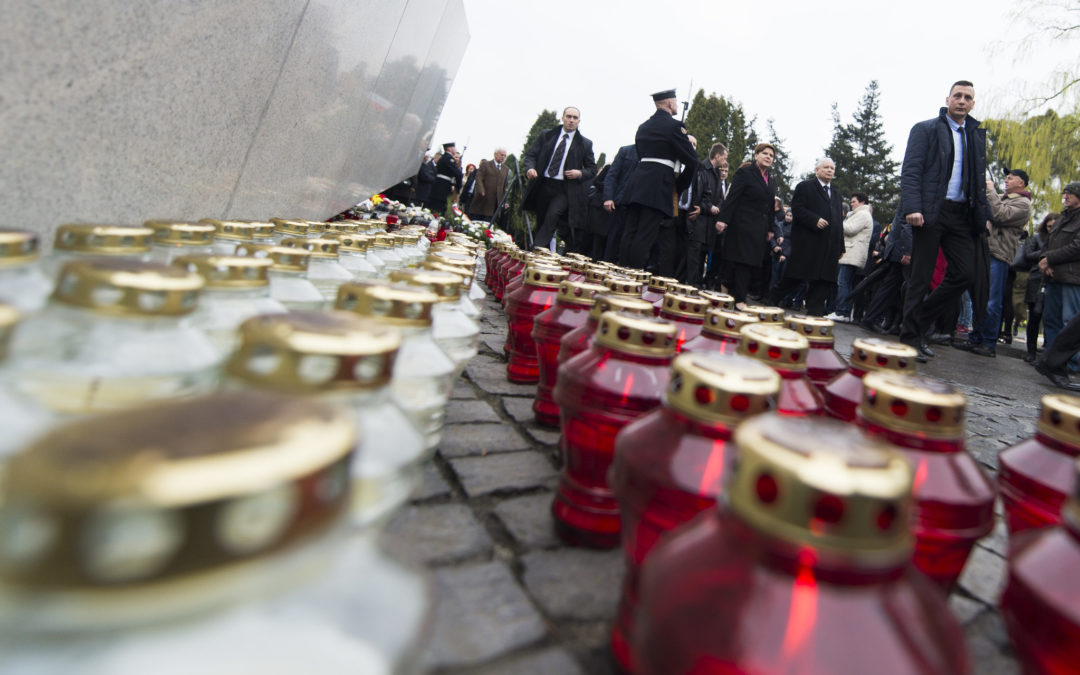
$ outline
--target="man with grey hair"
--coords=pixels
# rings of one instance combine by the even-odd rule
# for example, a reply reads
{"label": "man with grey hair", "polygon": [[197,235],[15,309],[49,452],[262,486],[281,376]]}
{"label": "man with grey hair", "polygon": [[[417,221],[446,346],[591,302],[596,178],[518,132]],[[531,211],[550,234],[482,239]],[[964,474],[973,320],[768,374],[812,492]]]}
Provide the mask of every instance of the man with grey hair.
{"label": "man with grey hair", "polygon": [[827,298],[837,279],[839,260],[844,251],[842,207],[843,200],[838,190],[831,184],[835,174],[835,164],[831,159],[823,158],[815,164],[815,178],[800,182],[795,188],[791,202],[792,215],[791,254],[787,261],[783,280],[772,288],[770,303],[775,305],[805,281],[808,285],[806,296],[806,314],[824,316]]}
{"label": "man with grey hair", "polygon": [[493,160],[483,159],[477,169],[474,190],[474,196],[468,212],[469,218],[473,220],[490,221],[496,209],[504,198],[509,172],[509,168],[505,162],[507,155],[505,148],[499,147],[494,150]]}

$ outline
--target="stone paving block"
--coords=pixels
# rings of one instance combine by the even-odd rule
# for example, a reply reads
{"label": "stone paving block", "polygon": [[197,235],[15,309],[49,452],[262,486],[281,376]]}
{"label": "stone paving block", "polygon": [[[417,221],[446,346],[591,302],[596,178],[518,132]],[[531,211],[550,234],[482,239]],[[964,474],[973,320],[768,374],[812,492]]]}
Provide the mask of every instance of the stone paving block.
{"label": "stone paving block", "polygon": [[995,526],[991,534],[979,541],[978,544],[1003,557],[1007,557],[1008,553],[1008,531],[1004,517],[995,516]]}
{"label": "stone paving block", "polygon": [[470,380],[486,393],[492,394],[528,397],[535,396],[536,384],[525,385],[512,383],[508,380],[506,374],[506,362],[485,356],[479,356],[473,358],[466,366],[465,370]]}
{"label": "stone paving block", "polygon": [[523,580],[530,594],[550,616],[580,620],[613,618],[620,595],[624,568],[623,554],[620,548],[604,551],[567,548],[549,551],[535,551],[523,556],[524,571]]}
{"label": "stone paving block", "polygon": [[547,446],[556,446],[558,445],[561,434],[558,430],[534,425],[525,426],[526,433],[537,442]]}
{"label": "stone paving block", "polygon": [[546,492],[541,494],[531,495],[504,500],[495,507],[494,512],[516,541],[528,548],[549,548],[559,545],[560,541],[555,532],[550,508],[554,495]]}
{"label": "stone paving block", "polygon": [[979,615],[979,617],[965,628],[968,646],[972,659],[973,672],[982,675],[1012,675],[1020,672],[1017,662],[1011,655],[1011,648],[1002,620],[996,612],[987,611]]}
{"label": "stone paving block", "polygon": [[505,344],[505,332],[501,331],[481,336],[481,342],[496,355],[501,355],[505,354],[504,350]]}
{"label": "stone paving block", "polygon": [[500,418],[490,404],[484,401],[458,401],[449,401],[446,411],[446,419],[448,424],[452,424],[472,422],[499,422]]}
{"label": "stone paving block", "polygon": [[513,419],[520,423],[530,423],[534,421],[535,414],[532,408],[535,397],[508,397],[502,399],[503,408]]}
{"label": "stone paving block", "polygon": [[948,603],[953,614],[962,625],[967,625],[981,613],[987,610],[986,606],[981,603],[954,592],[948,597]]}
{"label": "stone paving block", "polygon": [[416,492],[411,499],[414,501],[420,501],[445,496],[451,494],[451,488],[447,481],[443,477],[434,463],[429,461],[423,468],[422,481]]}
{"label": "stone paving block", "polygon": [[477,675],[584,675],[584,671],[565,650],[558,648],[551,648],[541,651],[512,659],[500,664],[483,668],[477,671]]}
{"label": "stone paving block", "polygon": [[453,400],[470,400],[476,398],[476,393],[472,386],[462,380],[458,380],[453,387],[450,398]]}
{"label": "stone paving block", "polygon": [[393,517],[389,523],[383,536],[388,541],[395,552],[415,562],[433,564],[466,558],[489,551],[492,545],[490,537],[466,505],[450,503],[407,507]]}
{"label": "stone paving block", "polygon": [[972,550],[958,583],[973,596],[988,605],[995,606],[1002,590],[1005,580],[1006,570],[1005,559],[983,548],[977,546]]}
{"label": "stone paving block", "polygon": [[539,452],[527,451],[525,452],[502,453],[483,457],[471,457],[451,459],[450,463],[469,497],[474,497],[499,491],[510,490],[519,490],[540,487],[553,487],[557,482],[557,474],[549,461]]}
{"label": "stone paving block", "polygon": [[456,457],[525,450],[531,447],[530,443],[511,425],[504,423],[483,423],[481,424],[455,424],[444,427],[439,449],[444,457]]}
{"label": "stone paving block", "polygon": [[426,646],[423,659],[428,668],[473,666],[528,645],[542,638],[546,632],[545,623],[505,566],[498,561],[462,567],[440,569],[435,572],[436,604],[432,635]]}

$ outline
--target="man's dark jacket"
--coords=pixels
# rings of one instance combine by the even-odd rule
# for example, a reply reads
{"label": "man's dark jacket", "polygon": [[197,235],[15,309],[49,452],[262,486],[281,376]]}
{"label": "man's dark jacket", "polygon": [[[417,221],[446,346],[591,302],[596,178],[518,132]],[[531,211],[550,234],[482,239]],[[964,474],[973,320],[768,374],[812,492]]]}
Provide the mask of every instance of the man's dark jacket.
{"label": "man's dark jacket", "polygon": [[620,147],[609,169],[604,176],[603,193],[603,201],[611,200],[618,206],[626,205],[625,196],[626,188],[639,160],[636,150],[633,144]]}
{"label": "man's dark jacket", "polygon": [[[844,251],[844,243],[842,209],[842,198],[836,185],[831,185],[829,197],[817,177],[799,183],[795,188],[791,202],[792,215],[791,254],[787,262],[785,277],[811,281],[816,280],[836,282],[838,270],[838,262]],[[817,228],[818,219],[824,219],[830,224],[824,228]]]}
{"label": "man's dark jacket", "polygon": [[[675,195],[685,190],[691,183],[699,161],[695,150],[690,142],[685,125],[665,110],[657,109],[654,115],[639,126],[635,136],[635,148],[640,160],[626,189],[626,201],[630,204],[636,204],[657,210],[674,218],[676,204]],[[677,182],[673,168],[664,164],[650,161],[641,161],[647,158],[660,159],[684,164]]]}
{"label": "man's dark jacket", "polygon": [[719,187],[721,176],[720,169],[714,168],[707,158],[700,163],[693,182],[695,198],[693,202],[701,208],[701,212],[695,220],[689,221],[689,239],[694,242],[703,243],[710,247],[714,244],[716,237],[715,225],[717,217],[711,213],[711,206],[721,207],[723,200]]}
{"label": "man's dark jacket", "polygon": [[[587,212],[587,198],[585,182],[592,179],[596,173],[592,142],[577,130],[566,152],[563,170],[578,170],[582,172],[581,178],[574,180],[564,179],[568,202],[568,224],[572,230],[580,230],[586,226]],[[528,183],[522,203],[522,208],[539,213],[546,211],[546,204],[541,205],[540,190],[536,189],[542,180],[546,180],[545,173],[563,129],[561,125],[542,133],[523,156],[522,171],[526,172],[530,169],[536,170],[539,176]]]}
{"label": "man's dark jacket", "polygon": [[436,179],[437,169],[434,161],[430,160],[421,165],[416,178],[416,189],[415,198],[418,202],[422,203],[428,200],[433,184]]}
{"label": "man's dark jacket", "polygon": [[[904,216],[914,213],[922,213],[925,225],[937,224],[946,195],[953,162],[953,132],[946,118],[947,108],[942,107],[938,117],[917,123],[910,132],[902,168],[900,213]],[[976,235],[985,230],[985,222],[992,218],[985,192],[986,150],[986,132],[977,120],[968,115],[964,124],[967,151],[964,158],[968,163],[968,183],[965,187],[965,194],[970,206],[972,235]]]}
{"label": "man's dark jacket", "polygon": [[436,163],[436,178],[431,189],[430,200],[442,206],[454,188],[460,189],[462,184],[462,172],[450,152],[445,152]]}

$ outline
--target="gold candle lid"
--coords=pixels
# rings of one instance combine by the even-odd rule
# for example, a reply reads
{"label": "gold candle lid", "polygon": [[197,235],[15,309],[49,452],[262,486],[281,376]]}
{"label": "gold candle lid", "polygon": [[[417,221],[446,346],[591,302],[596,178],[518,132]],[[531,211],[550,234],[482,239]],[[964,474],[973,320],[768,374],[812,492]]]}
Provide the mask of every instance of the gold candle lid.
{"label": "gold candle lid", "polygon": [[391,325],[406,327],[430,327],[432,322],[432,308],[439,300],[435,294],[421,288],[399,284],[392,285],[375,282],[346,282],[339,287],[335,308],[347,311]]}
{"label": "gold candle lid", "polygon": [[212,245],[215,232],[214,226],[206,223],[181,221],[153,220],[147,220],[143,226],[153,230],[153,244],[165,246],[187,247],[208,246]]}
{"label": "gold candle lid", "polygon": [[593,263],[591,263],[586,266],[585,275],[586,281],[603,285],[605,280],[610,273],[609,268]]}
{"label": "gold candle lid", "polygon": [[270,221],[274,226],[274,231],[281,234],[304,237],[318,234],[322,234],[327,231],[326,224],[322,222],[299,219],[289,219],[271,218]]}
{"label": "gold candle lid", "polygon": [[370,235],[372,239],[372,243],[375,248],[383,250],[392,249],[395,247],[395,242],[393,236],[386,233],[378,232]]}
{"label": "gold candle lid", "polygon": [[0,575],[17,584],[46,589],[89,589],[105,586],[109,593],[121,592],[128,584],[179,580],[291,547],[332,525],[345,510],[349,494],[349,464],[357,440],[353,421],[342,411],[312,399],[299,399],[251,391],[220,394],[96,415],[55,428],[9,460],[2,475],[4,500],[0,512]]}
{"label": "gold candle lid", "polygon": [[238,329],[239,345],[224,365],[229,375],[258,386],[280,390],[286,393],[377,388],[390,383],[394,361],[403,340],[397,329],[342,312],[295,312],[263,315],[246,320]]}
{"label": "gold candle lid", "polygon": [[545,247],[538,246],[534,246],[528,253],[534,256],[557,257],[556,253]]}
{"label": "gold candle lid", "polygon": [[704,352],[679,354],[673,362],[670,383],[664,399],[669,407],[698,421],[735,423],[750,416],[772,410],[775,406],[775,398],[780,388],[780,379],[774,370],[758,362],[737,355]]}
{"label": "gold candle lid", "polygon": [[16,324],[18,323],[20,316],[17,310],[7,305],[0,304],[0,362],[4,361],[7,355],[11,335]]}
{"label": "gold candle lid", "polygon": [[623,295],[636,297],[640,297],[643,291],[643,284],[639,281],[629,277],[616,274],[609,274],[604,278],[603,285],[612,293],[619,295]]}
{"label": "gold candle lid", "polygon": [[149,252],[154,231],[146,227],[134,227],[94,224],[65,224],[57,228],[53,248],[60,251],[69,251],[102,255],[135,255]]}
{"label": "gold candle lid", "polygon": [[703,326],[703,332],[739,339],[742,337],[741,330],[743,326],[759,323],[759,319],[755,316],[737,311],[710,308],[706,311]]}
{"label": "gold candle lid", "polygon": [[180,267],[203,278],[206,289],[245,289],[269,286],[269,271],[273,264],[270,260],[261,258],[206,254],[208,255],[189,255],[177,257],[172,261],[172,265]]}
{"label": "gold candle lid", "polygon": [[679,283],[676,279],[658,276],[652,276],[648,282],[648,289],[653,292],[662,294],[667,292],[668,288],[671,283]]}
{"label": "gold candle lid", "polygon": [[554,267],[545,262],[533,262],[528,265],[523,273],[523,283],[527,285],[542,288],[557,289],[562,281],[566,280],[568,276],[567,272],[559,267]]}
{"label": "gold candle lid", "polygon": [[38,234],[28,230],[2,228],[0,232],[0,267],[22,265],[35,261],[40,255]]}
{"label": "gold candle lid", "polygon": [[784,316],[784,312],[781,308],[764,306],[751,305],[747,305],[739,311],[757,316],[761,323],[770,324],[783,324]]}
{"label": "gold candle lid", "polygon": [[565,255],[565,257],[587,263],[592,262],[592,259],[588,256],[580,253],[574,252],[570,252]]}
{"label": "gold candle lid", "polygon": [[607,287],[580,281],[563,280],[559,286],[559,291],[555,302],[566,304],[570,304],[585,307],[592,307],[595,303],[595,294],[602,294],[607,292]]}
{"label": "gold candle lid", "polygon": [[259,221],[235,220],[203,219],[199,222],[211,224],[215,227],[215,239],[221,239],[239,241],[252,241],[256,239],[271,239],[274,234],[274,227],[272,223]]}
{"label": "gold candle lid", "polygon": [[588,264],[587,262],[574,258],[570,258],[570,270],[583,276],[584,277]]}
{"label": "gold candle lid", "polygon": [[472,283],[473,277],[473,272],[462,267],[429,261],[425,260],[418,264],[420,269],[447,272],[457,275],[460,279],[460,283],[463,293],[468,291]]}
{"label": "gold candle lid", "polygon": [[674,324],[666,320],[624,311],[608,311],[601,315],[594,338],[594,343],[624,353],[645,356],[672,358],[676,349],[675,339],[677,331]]}
{"label": "gold candle lid", "polygon": [[699,290],[692,285],[676,282],[668,285],[668,292],[673,292],[680,295],[695,297],[699,296]]}
{"label": "gold candle lid", "polygon": [[653,276],[650,272],[642,270],[632,270],[632,277],[636,279],[642,283],[643,287],[647,285]]}
{"label": "gold candle lid", "polygon": [[864,338],[860,337],[853,340],[850,361],[850,365],[865,372],[885,370],[900,371],[915,373],[917,352],[914,347],[895,341],[878,338]]}
{"label": "gold candle lid", "polygon": [[792,371],[805,371],[809,342],[804,336],[775,324],[759,323],[750,323],[741,329],[742,338],[737,349],[737,353],[757,359],[772,367]]}
{"label": "gold candle lid", "polygon": [[731,310],[735,310],[735,302],[733,296],[723,293],[714,291],[700,290],[698,296],[709,302],[710,307],[718,309]]}
{"label": "gold candle lid", "polygon": [[643,299],[626,296],[622,296],[608,293],[606,287],[604,292],[594,293],[594,302],[588,318],[598,321],[602,314],[609,311],[629,312],[634,314],[652,316],[652,305]]}
{"label": "gold candle lid", "polygon": [[447,271],[416,269],[390,271],[389,280],[423,288],[433,293],[438,297],[440,302],[456,302],[461,298],[463,276]]}
{"label": "gold candle lid", "polygon": [[281,241],[281,245],[288,248],[296,248],[305,250],[310,253],[312,258],[327,259],[338,259],[340,243],[339,239],[325,238],[284,237]]}
{"label": "gold candle lid", "polygon": [[934,438],[951,439],[963,437],[966,400],[963,394],[942,381],[927,377],[890,371],[880,371],[867,374],[863,379],[863,392],[858,411],[868,420],[889,430],[908,433],[915,432]]}
{"label": "gold candle lid", "polygon": [[328,234],[326,238],[338,240],[339,244],[339,253],[342,251],[365,253],[371,248],[372,244],[371,238],[367,235],[341,232],[337,234]]}
{"label": "gold candle lid", "polygon": [[833,333],[835,324],[831,319],[801,314],[790,314],[784,320],[783,326],[805,336],[811,344],[826,344],[830,346],[834,344],[834,337]]}
{"label": "gold candle lid", "polygon": [[346,221],[340,221],[330,222],[325,224],[325,232],[328,234],[334,233],[339,234],[357,234],[359,229],[359,224],[355,221]]}
{"label": "gold candle lid", "polygon": [[[428,260],[445,264],[449,264],[464,267],[471,271],[475,268],[476,262],[474,258],[467,254],[444,250],[430,251],[427,256]],[[520,252],[522,256],[525,253]]]}
{"label": "gold candle lid", "polygon": [[1070,446],[1080,446],[1080,397],[1061,394],[1052,394],[1042,396],[1040,413],[1037,423],[1037,430],[1048,437]]}
{"label": "gold candle lid", "polygon": [[98,258],[71,262],[63,266],[51,297],[52,301],[113,316],[177,316],[190,313],[196,308],[198,292],[205,284],[201,277],[178,267],[123,258]]}
{"label": "gold candle lid", "polygon": [[661,300],[661,315],[665,314],[680,317],[703,319],[705,312],[709,305],[707,300],[697,297],[682,294],[676,291],[668,291]]}
{"label": "gold candle lid", "polygon": [[273,244],[258,244],[247,243],[236,245],[235,256],[246,256],[269,259],[272,263],[271,271],[281,271],[299,273],[306,273],[310,262],[311,253],[305,249],[284,247]]}
{"label": "gold candle lid", "polygon": [[736,429],[735,437],[739,450],[739,466],[726,493],[731,510],[757,531],[795,545],[808,546],[818,552],[853,556],[867,564],[891,565],[905,561],[910,555],[913,541],[908,526],[911,501],[912,470],[902,454],[861,432],[858,428],[831,419],[790,417],[771,412],[748,419]]}
{"label": "gold candle lid", "polygon": [[[446,240],[440,241],[432,242],[428,253],[441,252],[449,252],[466,258],[472,265],[473,258],[473,254],[471,250],[458,244]],[[514,250],[512,257],[517,258],[518,252]]]}

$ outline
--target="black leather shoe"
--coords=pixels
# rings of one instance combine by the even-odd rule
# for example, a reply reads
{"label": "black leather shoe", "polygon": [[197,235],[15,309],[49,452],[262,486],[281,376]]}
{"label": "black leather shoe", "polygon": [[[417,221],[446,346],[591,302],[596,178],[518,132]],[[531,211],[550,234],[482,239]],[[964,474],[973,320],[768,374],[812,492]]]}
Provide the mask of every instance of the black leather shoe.
{"label": "black leather shoe", "polygon": [[916,361],[920,363],[928,363],[928,357],[933,358],[934,354],[925,340],[900,340],[905,344],[912,347],[916,350]]}
{"label": "black leather shoe", "polygon": [[978,345],[977,345],[969,340],[955,340],[952,345],[955,349],[969,352],[974,350]]}
{"label": "black leather shoe", "polygon": [[935,345],[953,345],[953,335],[946,333],[932,333],[927,339],[930,344]]}
{"label": "black leather shoe", "polygon": [[1036,361],[1037,357],[1035,353],[1031,352],[1027,352],[1023,357],[1023,361],[1026,363],[1032,364]]}
{"label": "black leather shoe", "polygon": [[935,354],[929,345],[929,344],[925,338],[920,341],[916,347],[919,352],[926,357],[933,358]]}
{"label": "black leather shoe", "polygon": [[1080,384],[1072,382],[1066,373],[1050,370],[1046,365],[1044,361],[1039,360],[1034,363],[1035,370],[1047,378],[1057,387],[1072,391],[1080,391]]}
{"label": "black leather shoe", "polygon": [[973,346],[970,350],[970,352],[977,355],[985,357],[994,358],[996,357],[996,348],[992,345],[980,344]]}

